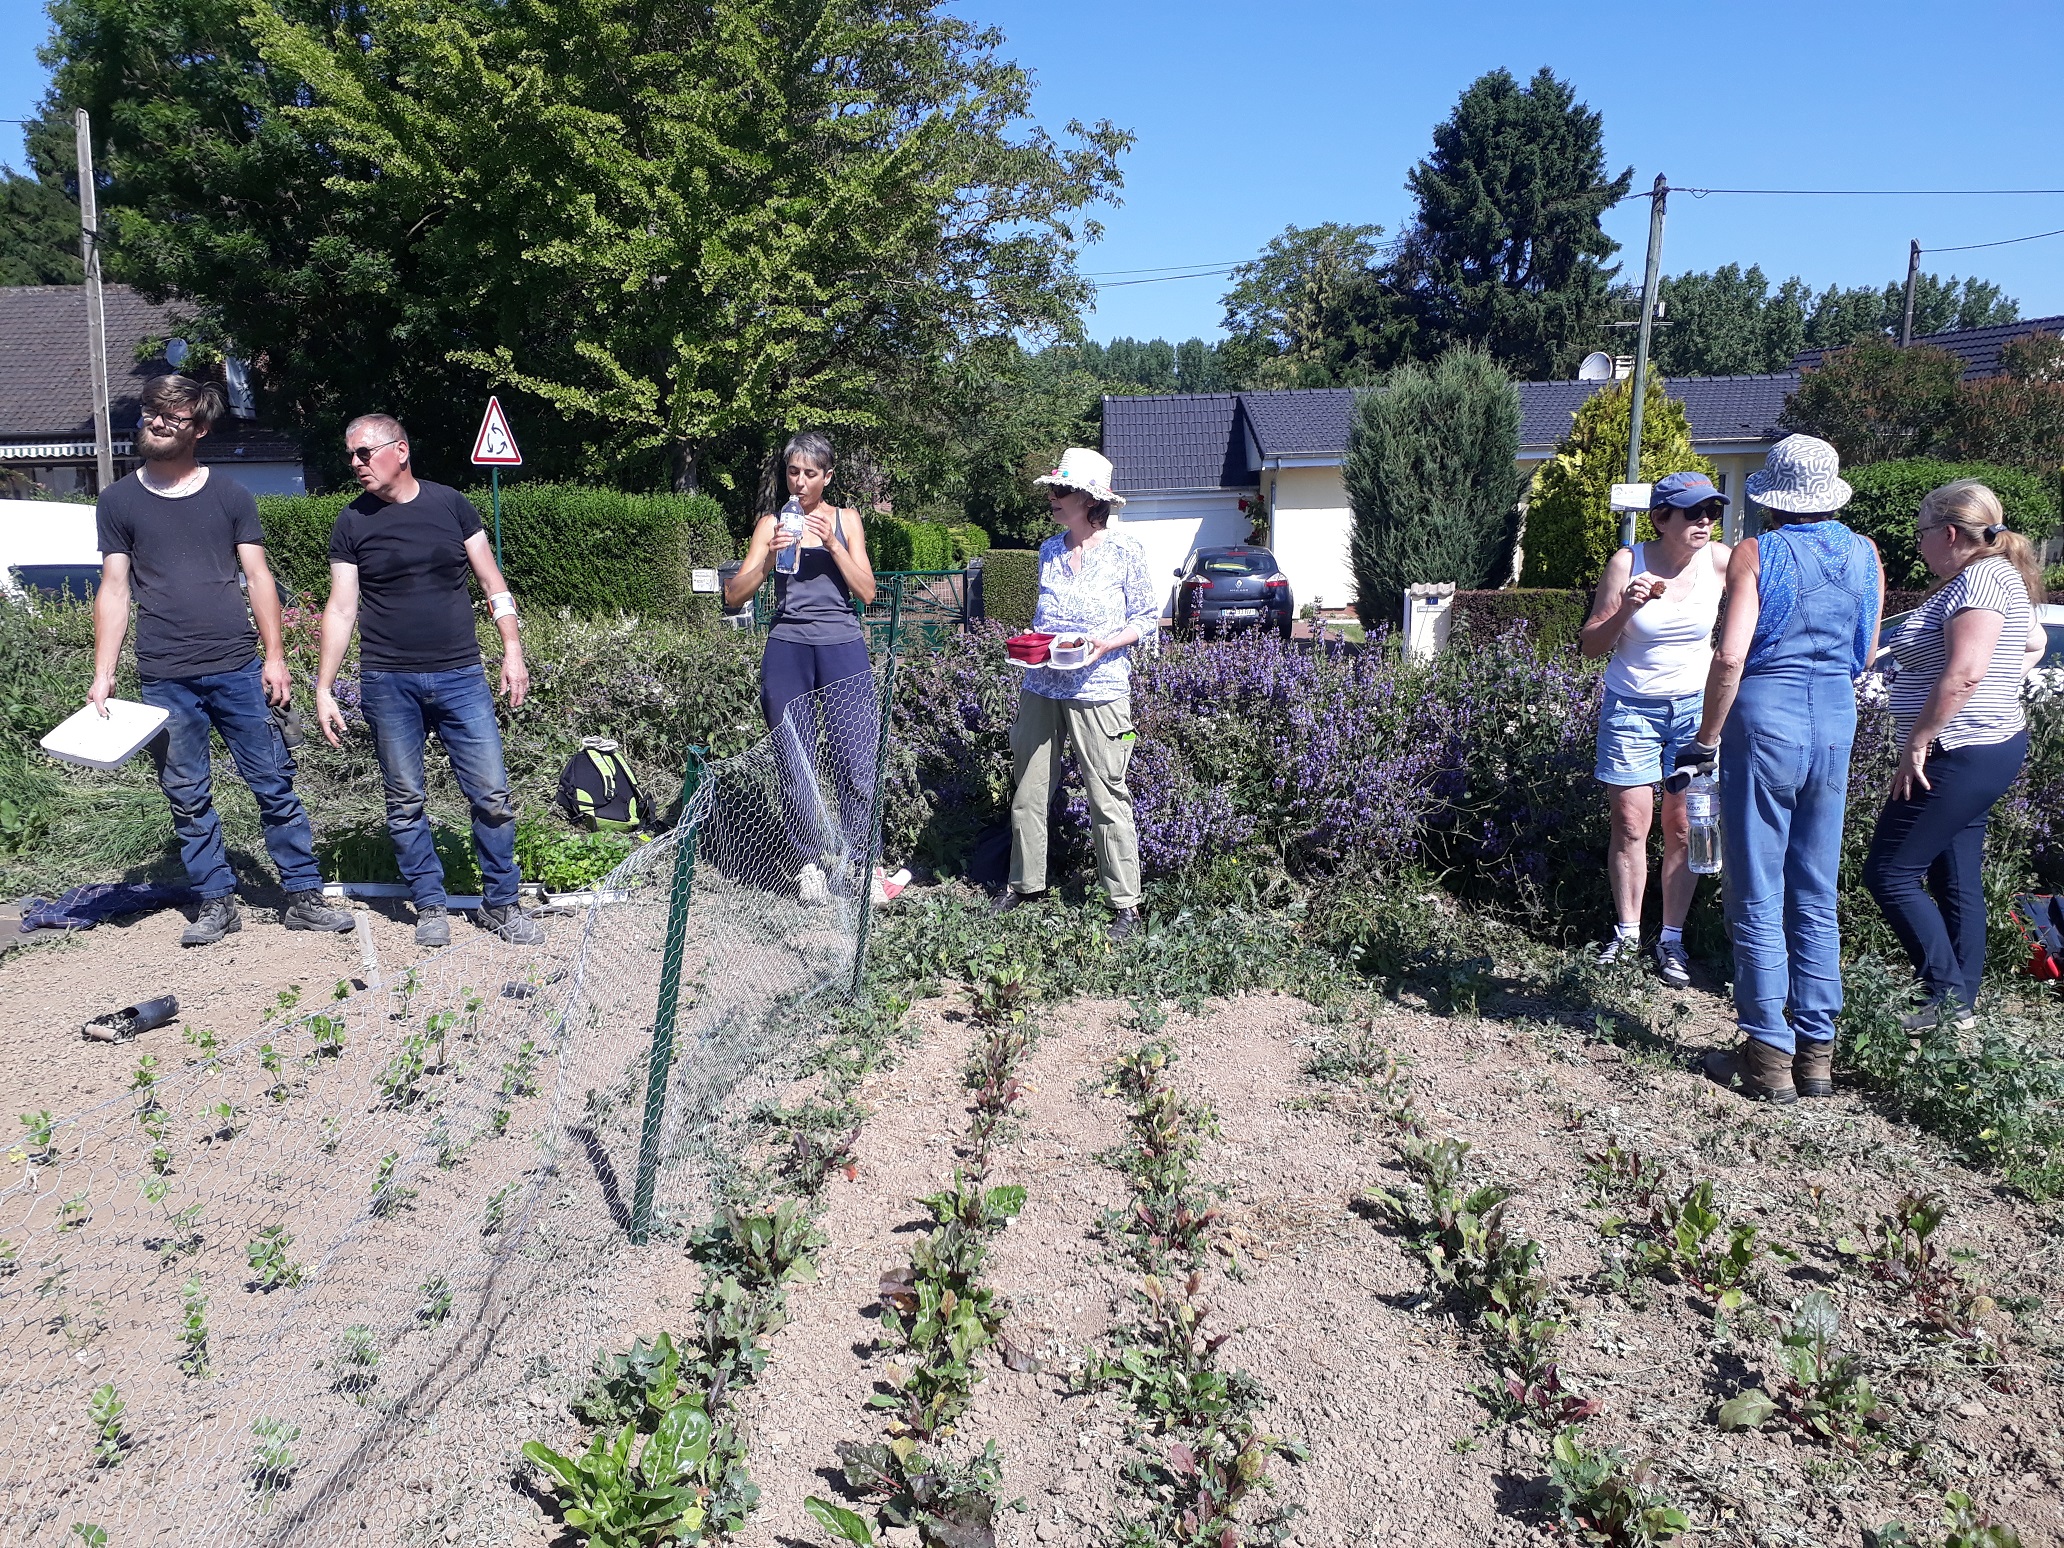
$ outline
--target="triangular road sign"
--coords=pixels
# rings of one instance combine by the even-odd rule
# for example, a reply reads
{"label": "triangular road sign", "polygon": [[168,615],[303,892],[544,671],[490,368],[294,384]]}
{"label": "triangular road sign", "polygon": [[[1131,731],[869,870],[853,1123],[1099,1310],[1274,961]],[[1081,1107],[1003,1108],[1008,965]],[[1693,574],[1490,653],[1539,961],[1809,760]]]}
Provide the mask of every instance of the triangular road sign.
{"label": "triangular road sign", "polygon": [[522,457],[505,415],[496,397],[491,396],[477,435],[471,458],[473,465],[521,466]]}

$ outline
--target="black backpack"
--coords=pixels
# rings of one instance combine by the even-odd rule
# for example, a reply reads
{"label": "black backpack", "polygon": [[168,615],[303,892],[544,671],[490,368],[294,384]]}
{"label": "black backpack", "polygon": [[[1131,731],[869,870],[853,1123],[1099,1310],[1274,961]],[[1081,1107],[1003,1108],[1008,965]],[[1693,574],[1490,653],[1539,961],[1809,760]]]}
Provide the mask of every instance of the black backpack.
{"label": "black backpack", "polygon": [[649,817],[649,808],[628,763],[613,739],[588,737],[565,767],[558,784],[558,804],[571,821],[590,830],[626,831],[641,828]]}

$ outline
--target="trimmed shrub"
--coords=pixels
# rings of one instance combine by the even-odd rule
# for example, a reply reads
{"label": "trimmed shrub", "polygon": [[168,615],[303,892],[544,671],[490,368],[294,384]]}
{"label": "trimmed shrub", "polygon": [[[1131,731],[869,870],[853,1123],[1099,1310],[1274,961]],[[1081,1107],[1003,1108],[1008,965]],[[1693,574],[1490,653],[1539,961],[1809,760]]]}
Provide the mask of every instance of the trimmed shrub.
{"label": "trimmed shrub", "polygon": [[981,593],[983,602],[983,616],[1013,632],[1030,629],[1038,597],[1038,551],[1022,549],[992,549],[983,556]]}
{"label": "trimmed shrub", "polygon": [[[1632,378],[1594,394],[1577,411],[1571,433],[1535,476],[1525,521],[1522,587],[1591,587],[1619,545],[1620,517],[1610,509],[1610,486],[1625,479],[1630,433]],[[1641,479],[1649,482],[1678,471],[1714,472],[1713,464],[1693,451],[1688,420],[1682,404],[1667,396],[1661,376],[1650,375],[1644,404]],[[1637,521],[1637,537],[1646,540],[1655,536],[1645,515]]]}
{"label": "trimmed shrub", "polygon": [[970,560],[986,554],[991,546],[990,538],[983,528],[967,523],[949,525],[948,530],[951,542],[953,564],[963,566]]}
{"label": "trimmed shrub", "polygon": [[2056,479],[1993,464],[1945,462],[1921,457],[1876,463],[1844,472],[1857,493],[1839,519],[1877,543],[1884,563],[1888,588],[1928,589],[1934,580],[1918,553],[1915,534],[1916,517],[1924,495],[1945,483],[1964,478],[1982,480],[2000,497],[2009,527],[2030,539],[2038,548],[2059,529]]}
{"label": "trimmed shrub", "polygon": [[957,559],[952,528],[940,523],[907,521],[891,516],[876,516],[869,523],[870,556],[876,570],[883,572],[936,572],[957,568],[962,561]]}
{"label": "trimmed shrub", "polygon": [[[643,617],[714,620],[718,599],[692,592],[691,570],[716,567],[734,556],[722,506],[708,496],[628,494],[603,488],[563,484],[514,484],[502,490],[503,567],[519,599],[530,607],[604,616],[621,611]],[[331,527],[348,496],[263,497],[258,502],[273,568],[305,605],[319,605],[328,593],[328,546]],[[476,489],[468,494],[492,531],[491,494]]]}
{"label": "trimmed shrub", "polygon": [[1352,514],[1350,553],[1358,618],[1366,629],[1399,616],[1407,586],[1422,582],[1453,582],[1466,589],[1500,583],[1509,577],[1521,483],[1514,474],[1522,416],[1518,390],[1504,369],[1478,350],[1457,346],[1429,366],[1408,363],[1389,374],[1384,389],[1360,395],[1342,473]]}
{"label": "trimmed shrub", "polygon": [[1523,621],[1528,627],[1528,642],[1544,656],[1563,649],[1575,649],[1591,602],[1588,593],[1575,589],[1511,588],[1502,590],[1458,591],[1454,601],[1454,627],[1467,630],[1478,641],[1495,639]]}

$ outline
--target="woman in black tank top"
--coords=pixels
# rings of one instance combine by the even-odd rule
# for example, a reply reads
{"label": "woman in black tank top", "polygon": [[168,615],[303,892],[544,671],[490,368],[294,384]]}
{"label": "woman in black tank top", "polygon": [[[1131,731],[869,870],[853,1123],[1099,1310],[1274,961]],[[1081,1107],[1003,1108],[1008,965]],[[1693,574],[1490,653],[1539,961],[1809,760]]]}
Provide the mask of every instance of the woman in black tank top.
{"label": "woman in black tank top", "polygon": [[[852,602],[872,603],[876,589],[860,513],[828,503],[823,497],[834,467],[833,448],[823,435],[804,431],[791,438],[783,454],[788,492],[801,507],[806,527],[800,539],[783,531],[779,515],[760,515],[744,560],[723,591],[726,608],[744,607],[771,574],[777,582],[777,613],[762,656],[761,704],[785,767],[785,827],[793,854],[787,868],[804,903],[861,894],[858,872],[868,851],[879,715],[866,637]],[[790,547],[800,547],[798,570],[784,577],[775,569],[776,557]],[[820,792],[826,783],[836,787],[836,812],[826,810]]]}

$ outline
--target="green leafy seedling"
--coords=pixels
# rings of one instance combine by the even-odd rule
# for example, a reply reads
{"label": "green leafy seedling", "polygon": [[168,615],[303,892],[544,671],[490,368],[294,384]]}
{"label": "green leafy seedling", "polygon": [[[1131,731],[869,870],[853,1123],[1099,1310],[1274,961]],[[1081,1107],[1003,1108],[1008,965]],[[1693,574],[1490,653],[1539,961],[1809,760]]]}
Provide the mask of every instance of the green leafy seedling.
{"label": "green leafy seedling", "polygon": [[842,1541],[871,1548],[875,1541],[872,1530],[864,1518],[850,1509],[811,1495],[805,1499],[805,1509],[815,1521],[834,1537]]}
{"label": "green leafy seedling", "polygon": [[434,1327],[442,1324],[450,1315],[453,1308],[454,1294],[446,1276],[436,1275],[424,1281],[419,1289],[423,1299],[415,1311],[419,1325]]}
{"label": "green leafy seedling", "polygon": [[70,1528],[70,1535],[79,1539],[89,1548],[104,1548],[109,1539],[106,1530],[97,1524],[84,1522],[74,1522]]}
{"label": "green leafy seedling", "polygon": [[256,1440],[251,1463],[251,1482],[262,1496],[268,1497],[290,1486],[299,1465],[290,1447],[301,1437],[300,1427],[273,1417],[260,1417],[253,1421],[252,1432]]}
{"label": "green leafy seedling", "polygon": [[341,1056],[346,1049],[345,1024],[341,1019],[322,1014],[311,1016],[306,1024],[313,1041],[314,1053],[318,1058],[333,1058]]}
{"label": "green leafy seedling", "polygon": [[302,1283],[305,1276],[303,1269],[288,1258],[287,1253],[294,1239],[280,1224],[263,1228],[257,1238],[247,1244],[246,1253],[248,1263],[253,1273],[252,1289],[267,1293],[279,1287],[295,1287]]}
{"label": "green leafy seedling", "polygon": [[488,1198],[484,1209],[481,1235],[487,1237],[499,1234],[505,1228],[509,1200],[517,1188],[517,1184],[511,1183],[498,1190]]}
{"label": "green leafy seedling", "polygon": [[129,1090],[144,1093],[146,1105],[155,1106],[155,1100],[152,1090],[159,1078],[159,1060],[154,1054],[146,1053],[140,1056],[138,1064],[132,1075]]}
{"label": "green leafy seedling", "polygon": [[198,1065],[204,1070],[210,1071],[220,1069],[219,1042],[213,1030],[208,1028],[195,1028],[189,1025],[183,1029],[183,1040],[195,1049],[196,1053],[186,1061],[190,1065]]}
{"label": "green leafy seedling", "polygon": [[232,1141],[244,1128],[243,1110],[230,1100],[223,1099],[203,1109],[197,1118],[202,1128],[204,1141],[212,1143]]}
{"label": "green leafy seedling", "polygon": [[60,1206],[56,1228],[61,1232],[75,1230],[84,1226],[90,1218],[90,1200],[86,1193],[82,1192],[72,1196]]}
{"label": "green leafy seedling", "polygon": [[88,1417],[95,1430],[93,1460],[95,1467],[112,1468],[119,1466],[129,1448],[129,1441],[122,1423],[127,1405],[120,1397],[114,1384],[108,1381],[95,1388],[89,1400]]}
{"label": "green leafy seedling", "polygon": [[370,1211],[376,1217],[385,1218],[401,1208],[410,1206],[419,1193],[415,1188],[398,1186],[393,1180],[399,1157],[398,1151],[390,1151],[378,1160],[372,1185]]}
{"label": "green leafy seedling", "polygon": [[20,1114],[20,1121],[27,1130],[28,1158],[35,1164],[46,1165],[56,1160],[57,1154],[54,1137],[58,1121],[48,1109],[32,1114]]}
{"label": "green leafy seedling", "polygon": [[272,1005],[266,1009],[260,1021],[269,1021],[287,1016],[298,1006],[302,993],[300,985],[294,984],[277,994]]}
{"label": "green leafy seedling", "polygon": [[337,1365],[340,1373],[335,1384],[339,1390],[361,1396],[375,1385],[381,1357],[375,1336],[368,1325],[360,1324],[347,1327],[339,1337],[337,1349]]}
{"label": "green leafy seedling", "polygon": [[206,1321],[209,1299],[200,1281],[191,1276],[182,1287],[182,1319],[177,1337],[183,1347],[176,1361],[184,1374],[197,1379],[208,1375],[208,1348],[209,1332]]}

